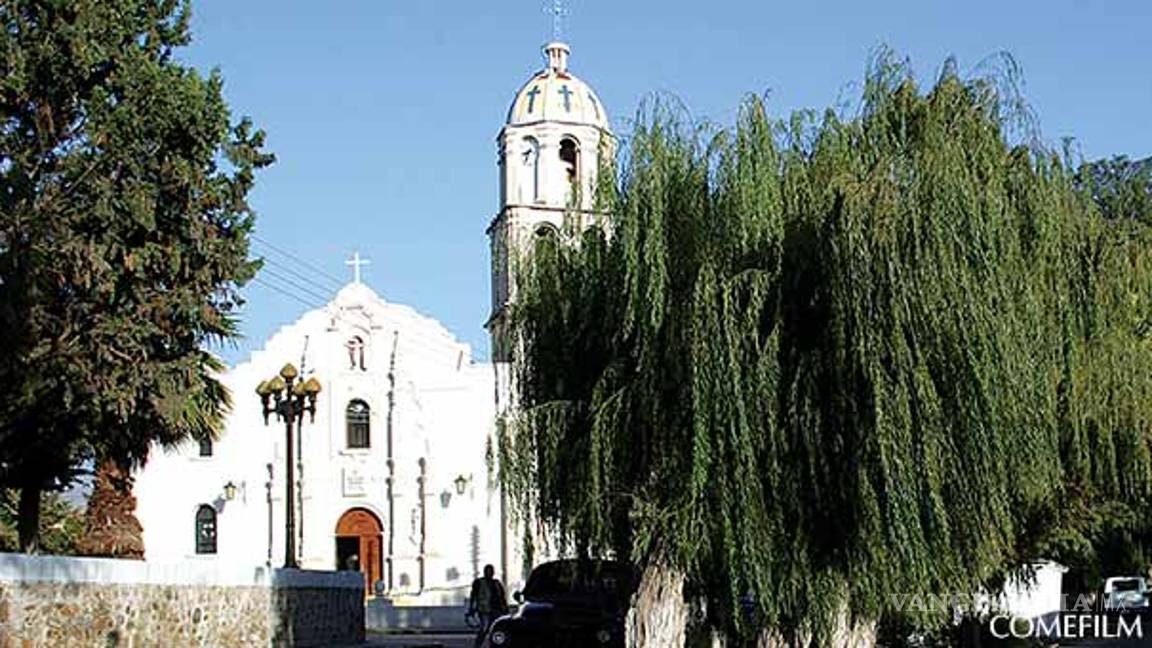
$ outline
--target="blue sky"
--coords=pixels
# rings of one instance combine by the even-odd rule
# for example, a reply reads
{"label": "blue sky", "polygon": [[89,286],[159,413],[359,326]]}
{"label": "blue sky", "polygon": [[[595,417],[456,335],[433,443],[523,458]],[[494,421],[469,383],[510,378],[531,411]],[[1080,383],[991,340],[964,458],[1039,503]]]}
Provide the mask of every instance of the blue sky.
{"label": "blue sky", "polygon": [[[243,359],[276,329],[328,298],[352,274],[343,262],[356,250],[371,260],[364,280],[387,300],[406,303],[439,320],[486,359],[489,347],[482,325],[488,313],[489,271],[485,228],[498,206],[495,140],[515,91],[541,63],[539,48],[552,34],[541,0],[446,1],[346,0],[194,0],[193,43],[179,58],[202,69],[220,68],[234,116],[248,115],[268,133],[268,145],[280,161],[261,175],[251,201],[258,212],[256,252],[269,258],[268,271],[245,290],[248,302],[242,314],[243,342],[222,354],[232,363]],[[573,46],[571,69],[597,89],[618,133],[627,135],[629,118],[652,92],[675,93],[698,118],[729,124],[744,93],[768,93],[777,116],[802,108],[823,108],[853,94],[848,84],[859,81],[869,56],[882,44],[909,58],[921,79],[932,79],[950,54],[968,71],[999,51],[1009,51],[1024,72],[1025,90],[1049,143],[1075,136],[1084,157],[1152,155],[1152,2],[1145,0],[967,0],[963,2],[904,0],[776,2],[734,1],[571,0],[564,38]],[[290,287],[288,265],[309,276]],[[292,299],[267,286],[296,291]]]}

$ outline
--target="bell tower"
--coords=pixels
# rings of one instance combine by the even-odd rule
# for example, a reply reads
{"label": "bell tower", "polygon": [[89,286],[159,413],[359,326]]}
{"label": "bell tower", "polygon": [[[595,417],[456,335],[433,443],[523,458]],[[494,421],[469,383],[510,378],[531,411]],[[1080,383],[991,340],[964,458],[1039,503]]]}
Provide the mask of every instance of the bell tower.
{"label": "bell tower", "polygon": [[[505,310],[514,299],[516,268],[527,261],[537,237],[554,236],[566,239],[604,220],[605,216],[594,210],[594,193],[603,156],[613,156],[615,141],[609,129],[606,112],[592,88],[569,71],[568,62],[571,51],[567,44],[555,40],[544,47],[545,68],[533,75],[517,93],[497,141],[500,187],[500,208],[488,228],[492,259],[491,314],[486,326],[492,338],[492,353],[499,377],[503,373],[498,365],[512,361],[505,333]],[[502,394],[498,394],[498,408],[508,406]]]}
{"label": "bell tower", "polygon": [[[614,156],[615,144],[605,110],[593,89],[569,71],[570,47],[560,40],[559,22],[565,11],[560,0],[554,0],[554,40],[544,47],[544,68],[532,75],[516,94],[497,140],[500,190],[498,210],[487,230],[491,253],[491,312],[486,327],[490,334],[495,383],[496,414],[503,421],[516,410],[514,380],[515,353],[509,332],[508,311],[515,299],[517,270],[529,263],[538,237],[558,237],[562,243],[577,244],[586,229],[600,224],[608,228],[607,216],[597,211],[594,195],[599,173]],[[512,545],[512,539],[522,538],[525,530],[514,525],[507,515],[507,496],[500,490],[501,532],[501,576],[504,583],[522,582],[529,572],[511,573],[512,564],[523,563],[524,555]]]}

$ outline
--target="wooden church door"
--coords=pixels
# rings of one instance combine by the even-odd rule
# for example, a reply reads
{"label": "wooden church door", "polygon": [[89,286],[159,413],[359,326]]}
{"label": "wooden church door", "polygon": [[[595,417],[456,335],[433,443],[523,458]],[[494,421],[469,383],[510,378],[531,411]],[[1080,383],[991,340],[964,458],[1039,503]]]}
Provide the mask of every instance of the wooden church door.
{"label": "wooden church door", "polygon": [[349,510],[341,516],[336,529],[336,569],[341,570],[359,570],[365,575],[366,594],[373,595],[375,583],[382,578],[382,525],[377,517],[369,511],[357,508]]}

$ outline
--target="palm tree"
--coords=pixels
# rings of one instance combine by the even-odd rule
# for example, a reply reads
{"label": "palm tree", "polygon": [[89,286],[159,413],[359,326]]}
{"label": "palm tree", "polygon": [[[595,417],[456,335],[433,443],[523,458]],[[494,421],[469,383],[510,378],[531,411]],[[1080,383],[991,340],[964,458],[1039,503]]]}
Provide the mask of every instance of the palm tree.
{"label": "palm tree", "polygon": [[[85,532],[78,545],[78,551],[84,555],[120,558],[143,559],[145,551],[142,526],[134,513],[136,504],[131,469],[111,460],[103,460],[95,471],[94,485],[85,514]],[[171,402],[168,431],[162,436],[164,449],[173,448],[188,440],[217,439],[222,431],[231,403],[230,393],[216,378],[224,369],[223,364],[208,352],[200,352],[201,367],[195,389],[190,385],[174,385],[174,392],[159,396],[162,401]]]}

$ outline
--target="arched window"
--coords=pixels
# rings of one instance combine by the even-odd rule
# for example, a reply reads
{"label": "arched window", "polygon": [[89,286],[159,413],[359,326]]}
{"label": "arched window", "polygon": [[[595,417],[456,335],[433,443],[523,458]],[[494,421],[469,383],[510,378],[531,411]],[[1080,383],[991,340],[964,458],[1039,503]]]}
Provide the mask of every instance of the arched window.
{"label": "arched window", "polygon": [[365,349],[365,344],[363,340],[360,336],[353,336],[346,344],[346,348],[348,352],[350,369],[355,369],[366,370]]}
{"label": "arched window", "polygon": [[522,162],[522,178],[520,184],[519,202],[530,200],[535,202],[540,200],[540,183],[539,158],[540,146],[538,141],[532,137],[527,137],[523,139]]}
{"label": "arched window", "polygon": [[195,549],[197,554],[217,554],[217,517],[215,509],[209,505],[200,505],[197,510],[195,518]]}
{"label": "arched window", "polygon": [[211,438],[206,437],[199,439],[199,457],[209,457],[213,456],[213,442]]}
{"label": "arched window", "polygon": [[370,408],[363,400],[353,400],[348,405],[346,411],[347,448],[370,448]]}
{"label": "arched window", "polygon": [[533,246],[534,254],[538,255],[550,256],[556,252],[559,239],[559,233],[557,229],[553,224],[547,222],[543,222],[536,225],[534,232]]}
{"label": "arched window", "polygon": [[576,195],[579,179],[579,146],[576,140],[570,137],[565,137],[561,140],[559,152],[559,157],[565,169],[565,176],[568,186],[570,199]]}

